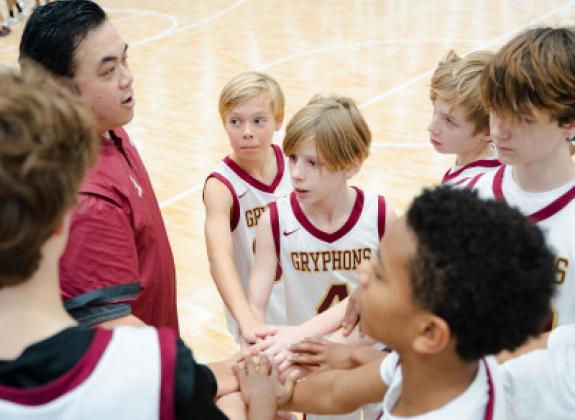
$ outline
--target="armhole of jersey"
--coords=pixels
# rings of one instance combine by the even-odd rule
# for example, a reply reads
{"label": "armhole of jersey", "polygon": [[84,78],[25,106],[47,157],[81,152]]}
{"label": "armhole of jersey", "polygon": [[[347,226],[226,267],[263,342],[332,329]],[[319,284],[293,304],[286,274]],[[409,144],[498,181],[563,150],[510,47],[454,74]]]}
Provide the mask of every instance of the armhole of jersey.
{"label": "armhole of jersey", "polygon": [[160,420],[175,420],[175,370],[177,353],[176,338],[174,332],[170,329],[166,327],[157,329],[158,338],[158,342],[160,350],[161,368],[160,406]]}
{"label": "armhole of jersey", "polygon": [[471,179],[471,181],[466,185],[465,189],[473,190],[474,186],[476,185],[479,180],[485,173],[480,173]]}
{"label": "armhole of jersey", "polygon": [[270,219],[275,248],[278,261],[279,265],[280,253],[280,243],[279,220],[277,206],[276,201],[269,204],[270,215]]}
{"label": "armhole of jersey", "polygon": [[[209,175],[206,179],[206,183],[209,178],[213,177],[217,179],[225,185],[229,190],[232,196],[233,201],[230,218],[230,229],[233,233],[239,222],[240,214],[240,209],[239,200],[231,183],[224,177],[220,174],[215,172]],[[204,192],[205,190],[205,184],[204,186]]]}
{"label": "armhole of jersey", "polygon": [[378,231],[379,239],[381,240],[385,232],[386,220],[386,210],[387,212],[386,203],[384,197],[380,195],[378,195]]}

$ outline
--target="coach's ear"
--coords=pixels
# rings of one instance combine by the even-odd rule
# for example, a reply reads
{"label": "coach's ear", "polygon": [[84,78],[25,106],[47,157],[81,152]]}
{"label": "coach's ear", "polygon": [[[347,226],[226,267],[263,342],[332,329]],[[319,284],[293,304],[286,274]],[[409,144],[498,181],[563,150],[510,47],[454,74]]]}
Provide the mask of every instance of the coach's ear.
{"label": "coach's ear", "polygon": [[413,342],[413,348],[416,353],[423,354],[436,354],[447,348],[451,340],[451,336],[450,329],[446,321],[435,315],[429,314],[423,318],[417,327],[417,332]]}

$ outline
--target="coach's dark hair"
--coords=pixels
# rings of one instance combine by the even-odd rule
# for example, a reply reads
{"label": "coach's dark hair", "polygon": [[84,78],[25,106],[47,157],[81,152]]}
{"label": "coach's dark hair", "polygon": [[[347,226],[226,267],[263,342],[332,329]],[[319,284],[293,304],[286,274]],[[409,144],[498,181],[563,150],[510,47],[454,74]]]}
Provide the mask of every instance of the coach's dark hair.
{"label": "coach's dark hair", "polygon": [[71,0],[67,1],[55,1],[38,8],[31,15],[24,29],[20,44],[20,59],[30,59],[40,64],[56,76],[73,77],[76,69],[75,56],[76,49],[91,31],[104,23],[107,17],[103,9],[94,2],[86,0]]}
{"label": "coach's dark hair", "polygon": [[416,304],[445,319],[455,340],[457,354],[465,360],[475,360],[486,355],[517,348],[529,337],[540,332],[550,312],[550,300],[553,294],[556,275],[554,257],[547,248],[541,231],[518,211],[501,202],[477,199],[475,192],[438,187],[426,190],[414,200],[407,213],[407,223],[417,238],[417,251],[410,264],[413,297]]}

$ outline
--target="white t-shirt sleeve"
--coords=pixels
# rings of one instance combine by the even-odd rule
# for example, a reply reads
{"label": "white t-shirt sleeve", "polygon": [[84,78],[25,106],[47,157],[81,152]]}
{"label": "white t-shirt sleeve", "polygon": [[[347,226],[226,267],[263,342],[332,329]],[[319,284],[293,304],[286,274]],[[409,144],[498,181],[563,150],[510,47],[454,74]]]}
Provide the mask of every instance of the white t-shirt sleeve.
{"label": "white t-shirt sleeve", "polygon": [[381,363],[380,368],[380,374],[383,381],[388,387],[391,385],[395,371],[398,369],[399,355],[395,352],[393,352],[386,357],[385,357]]}
{"label": "white t-shirt sleeve", "polygon": [[508,420],[537,420],[542,419],[565,420],[571,420],[575,418],[575,347],[563,347],[559,348],[533,351],[505,363],[501,365],[505,391]]}
{"label": "white t-shirt sleeve", "polygon": [[563,347],[575,347],[575,324],[569,324],[560,326],[552,331],[549,336],[548,341],[547,348],[552,349]]}

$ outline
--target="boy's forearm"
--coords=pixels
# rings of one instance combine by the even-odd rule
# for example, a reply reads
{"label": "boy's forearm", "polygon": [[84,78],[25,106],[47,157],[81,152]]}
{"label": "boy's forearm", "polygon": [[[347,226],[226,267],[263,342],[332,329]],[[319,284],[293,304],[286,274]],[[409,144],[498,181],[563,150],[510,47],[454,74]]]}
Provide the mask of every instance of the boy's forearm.
{"label": "boy's forearm", "polygon": [[351,355],[352,363],[356,366],[361,366],[369,363],[375,360],[381,360],[389,354],[388,352],[377,350],[370,346],[356,346],[353,350]]}
{"label": "boy's forearm", "polygon": [[290,411],[320,413],[335,413],[331,397],[332,387],[337,378],[338,370],[332,370],[310,375],[295,384],[292,397],[288,402],[279,408],[283,410]]}
{"label": "boy's forearm", "polygon": [[227,267],[225,262],[220,261],[220,266],[216,269],[212,270],[212,276],[224,303],[236,321],[240,325],[256,321],[256,317],[253,312],[238,274],[234,267]]}
{"label": "boy's forearm", "polygon": [[301,327],[306,331],[306,335],[316,337],[320,337],[335,331],[340,327],[344,316],[347,305],[347,300],[345,300],[319,314],[302,324]]}

